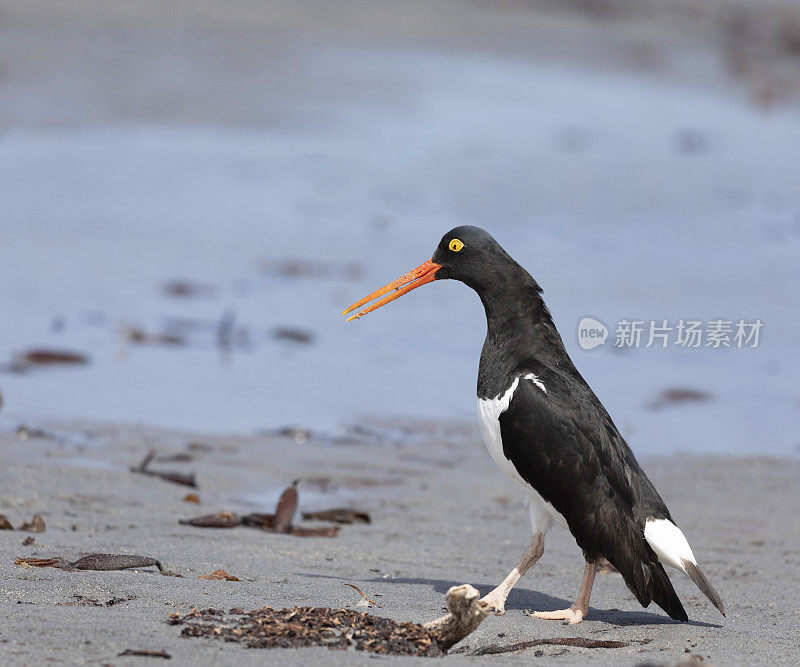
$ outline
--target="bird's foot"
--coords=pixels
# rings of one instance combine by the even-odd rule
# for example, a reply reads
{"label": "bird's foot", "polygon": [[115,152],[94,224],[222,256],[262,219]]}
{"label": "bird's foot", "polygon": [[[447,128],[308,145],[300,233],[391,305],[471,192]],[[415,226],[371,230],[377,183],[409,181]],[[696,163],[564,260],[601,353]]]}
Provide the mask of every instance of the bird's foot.
{"label": "bird's foot", "polygon": [[576,624],[582,622],[586,616],[586,611],[574,606],[567,609],[554,611],[538,611],[528,612],[528,615],[536,618],[548,620],[559,620],[564,621],[564,624]]}
{"label": "bird's foot", "polygon": [[499,592],[495,589],[480,600],[488,604],[495,615],[505,615],[505,609],[504,607],[507,596]]}

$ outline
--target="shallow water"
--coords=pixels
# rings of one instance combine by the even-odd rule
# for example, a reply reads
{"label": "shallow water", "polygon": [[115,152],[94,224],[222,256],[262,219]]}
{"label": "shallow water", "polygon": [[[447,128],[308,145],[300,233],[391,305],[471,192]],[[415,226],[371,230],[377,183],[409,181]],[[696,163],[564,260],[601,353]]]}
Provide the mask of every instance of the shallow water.
{"label": "shallow water", "polygon": [[[537,278],[573,359],[638,452],[797,453],[800,400],[796,379],[800,317],[796,312],[800,248],[800,117],[791,109],[766,113],[731,95],[654,82],[644,76],[580,71],[529,61],[432,52],[411,53],[338,49],[318,52],[307,64],[321,82],[337,81],[359,93],[328,98],[310,88],[282,102],[297,121],[254,130],[140,125],[77,131],[7,131],[0,139],[0,277],[1,357],[35,346],[81,350],[92,357],[89,366],[0,375],[4,423],[36,417],[120,420],[215,432],[238,432],[298,423],[330,432],[363,416],[410,415],[473,421],[475,375],[486,324],[474,293],[455,283],[435,283],[356,323],[345,324],[339,313],[346,305],[430,257],[442,233],[461,223],[484,226]],[[577,322],[588,314],[612,327],[619,319],[763,320],[758,349],[613,349],[581,350],[576,339]],[[668,387],[698,389],[712,395],[707,402],[651,410],[646,406]],[[178,332],[186,345],[135,345],[120,333],[129,324],[149,333]],[[176,278],[203,285],[197,297],[165,295],[163,285]],[[272,332],[282,326],[302,335],[276,339]],[[232,334],[219,336],[221,320]]]}

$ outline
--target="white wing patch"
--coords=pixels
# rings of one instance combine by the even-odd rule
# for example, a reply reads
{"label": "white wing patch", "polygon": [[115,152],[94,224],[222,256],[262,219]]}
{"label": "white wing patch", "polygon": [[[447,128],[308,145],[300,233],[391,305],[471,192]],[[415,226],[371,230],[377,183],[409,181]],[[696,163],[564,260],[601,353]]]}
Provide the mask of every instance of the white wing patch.
{"label": "white wing patch", "polygon": [[546,388],[544,384],[536,375],[532,373],[527,373],[523,379],[530,380],[539,388],[546,394],[547,392]]}
{"label": "white wing patch", "polygon": [[503,450],[501,432],[499,420],[500,415],[508,409],[511,400],[519,382],[519,378],[516,378],[509,389],[503,394],[495,398],[489,399],[478,399],[477,403],[480,429],[484,443],[493,461],[504,473],[528,489],[529,486],[518,473],[511,461],[506,458]]}
{"label": "white wing patch", "polygon": [[686,573],[686,569],[681,560],[686,560],[697,566],[697,562],[687,541],[681,530],[673,523],[667,519],[648,519],[645,524],[644,535],[647,542],[658,556],[661,562],[676,568]]}
{"label": "white wing patch", "polygon": [[[546,533],[554,522],[567,529],[566,520],[552,505],[544,500],[537,491],[520,476],[512,462],[504,455],[499,417],[508,408],[513,395],[519,384],[520,377],[516,377],[506,392],[494,398],[486,399],[479,398],[477,402],[480,430],[485,445],[493,461],[505,474],[525,488],[530,498],[530,518],[534,533]],[[533,373],[523,376],[523,379],[530,380],[546,394],[545,386]]]}

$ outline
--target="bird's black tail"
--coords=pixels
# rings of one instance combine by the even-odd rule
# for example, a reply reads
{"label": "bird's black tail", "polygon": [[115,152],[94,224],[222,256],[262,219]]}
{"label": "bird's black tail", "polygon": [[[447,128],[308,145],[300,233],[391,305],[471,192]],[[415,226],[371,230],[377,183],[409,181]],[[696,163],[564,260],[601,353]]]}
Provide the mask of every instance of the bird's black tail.
{"label": "bird's black tail", "polygon": [[621,569],[617,568],[623,576],[626,584],[642,606],[647,607],[651,602],[655,602],[672,618],[679,621],[688,621],[688,616],[661,563],[656,560],[640,561],[633,564],[633,568],[628,570],[629,576]]}
{"label": "bird's black tail", "polygon": [[632,520],[619,523],[613,537],[601,545],[603,555],[615,566],[622,576],[627,586],[635,596],[642,606],[647,607],[654,601],[672,618],[679,621],[688,621],[688,616],[664,569],[657,556],[645,539],[641,531]]}
{"label": "bird's black tail", "polygon": [[674,589],[670,580],[661,563],[657,563],[650,566],[652,583],[652,589],[651,596],[653,601],[657,604],[673,619],[685,622],[688,621],[688,616],[683,606]]}

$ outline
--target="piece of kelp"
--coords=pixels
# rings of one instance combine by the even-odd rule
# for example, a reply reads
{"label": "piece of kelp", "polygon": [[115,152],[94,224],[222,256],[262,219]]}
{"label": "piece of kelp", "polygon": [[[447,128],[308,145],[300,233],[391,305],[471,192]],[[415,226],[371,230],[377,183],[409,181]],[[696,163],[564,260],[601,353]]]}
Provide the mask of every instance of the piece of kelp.
{"label": "piece of kelp", "polygon": [[138,649],[127,649],[117,655],[119,657],[128,656],[147,657],[151,657],[167,659],[171,659],[171,655],[162,650]]}
{"label": "piece of kelp", "polygon": [[242,524],[246,526],[255,527],[265,529],[270,529],[274,528],[275,522],[275,514],[256,513],[252,513],[242,517]]}
{"label": "piece of kelp", "polygon": [[85,570],[106,571],[155,566],[162,575],[182,577],[182,575],[165,570],[158,559],[136,555],[122,554],[91,554],[74,561],[69,561],[61,557],[45,558],[38,558],[18,557],[14,564],[30,567],[53,567],[68,570]]}
{"label": "piece of kelp", "polygon": [[229,511],[221,511],[214,514],[200,516],[188,519],[180,519],[179,522],[181,524],[199,527],[222,528],[231,528],[242,524],[242,519],[234,513]]}
{"label": "piece of kelp", "polygon": [[302,516],[304,520],[312,520],[327,521],[342,524],[352,524],[357,522],[369,524],[371,521],[370,515],[366,512],[347,508],[333,508],[331,509],[313,512],[303,512]]}
{"label": "piece of kelp", "polygon": [[338,534],[339,530],[339,526],[328,526],[311,528],[307,528],[296,526],[292,526],[288,532],[291,535],[298,537],[320,537],[335,538]]}
{"label": "piece of kelp", "polygon": [[76,352],[68,350],[61,350],[41,348],[35,348],[12,355],[11,361],[4,368],[9,372],[22,373],[34,367],[46,367],[60,365],[84,365],[89,363],[88,356],[80,352]]}
{"label": "piece of kelp", "polygon": [[155,471],[149,469],[149,465],[156,457],[156,450],[150,450],[141,463],[137,466],[128,469],[134,473],[154,476],[169,482],[195,488],[197,487],[195,473],[186,473],[175,471]]}
{"label": "piece of kelp", "polygon": [[501,645],[493,644],[479,648],[468,654],[472,656],[492,655],[504,653],[521,651],[535,646],[544,645],[550,645],[567,646],[585,648],[607,648],[609,649],[627,647],[631,643],[621,641],[593,639],[580,637],[567,637],[563,638],[548,638],[518,642],[513,644],[505,645]]}
{"label": "piece of kelp", "polygon": [[339,526],[331,526],[308,528],[292,525],[296,513],[299,499],[297,487],[299,480],[295,480],[290,486],[283,491],[280,497],[274,514],[260,513],[252,513],[241,517],[230,511],[221,511],[214,514],[179,520],[180,524],[211,528],[230,528],[240,525],[258,528],[266,532],[288,534],[298,537],[323,537],[332,538],[338,536]]}
{"label": "piece of kelp", "polygon": [[21,525],[18,530],[27,532],[38,533],[44,532],[46,530],[46,526],[41,514],[36,513],[30,522],[26,522]]}
{"label": "piece of kelp", "polygon": [[294,519],[298,505],[298,492],[297,487],[299,480],[295,480],[288,488],[283,491],[277,503],[274,522],[274,528],[275,532],[288,532]]}

